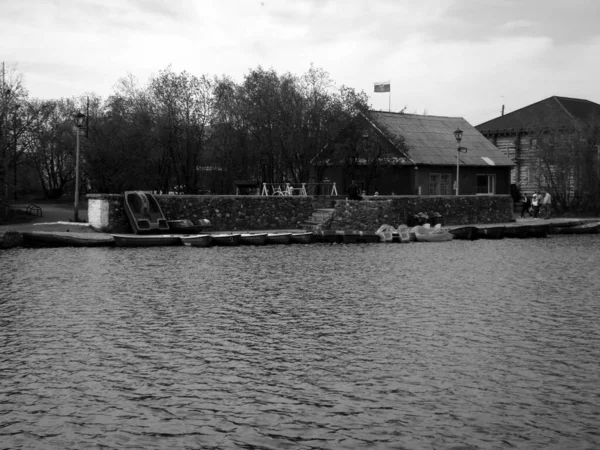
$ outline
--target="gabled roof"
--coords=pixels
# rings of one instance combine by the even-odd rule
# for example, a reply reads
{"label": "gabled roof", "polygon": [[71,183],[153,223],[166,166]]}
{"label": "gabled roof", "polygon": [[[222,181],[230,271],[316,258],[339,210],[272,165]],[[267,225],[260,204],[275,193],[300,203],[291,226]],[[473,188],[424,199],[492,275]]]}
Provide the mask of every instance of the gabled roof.
{"label": "gabled roof", "polygon": [[392,144],[403,141],[405,148],[401,149],[406,153],[410,161],[417,165],[456,165],[457,145],[453,132],[459,127],[463,132],[463,137],[460,145],[467,148],[467,152],[459,155],[461,165],[478,166],[511,166],[515,164],[486,138],[463,118],[420,115],[374,111],[370,111],[364,116],[387,137]]}
{"label": "gabled roof", "polygon": [[588,100],[564,97],[553,96],[478,125],[476,128],[484,134],[521,131],[544,128],[560,128],[573,126],[577,120],[586,120],[595,117],[600,119],[600,105]]}

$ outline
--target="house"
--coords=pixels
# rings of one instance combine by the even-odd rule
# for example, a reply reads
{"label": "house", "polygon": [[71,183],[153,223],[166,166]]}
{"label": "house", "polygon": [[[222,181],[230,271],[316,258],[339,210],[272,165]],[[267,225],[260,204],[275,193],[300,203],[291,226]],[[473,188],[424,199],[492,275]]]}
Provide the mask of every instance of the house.
{"label": "house", "polygon": [[[598,179],[592,181],[586,174],[593,165],[597,166],[600,149],[597,144],[600,109],[600,104],[583,99],[553,96],[548,98],[488,121],[477,126],[477,130],[493,143],[507,157],[516,164],[511,171],[511,182],[528,194],[539,189],[550,190],[565,207],[577,191],[585,190],[585,184],[597,185]],[[598,175],[600,167],[591,172]]]}
{"label": "house", "polygon": [[[459,195],[510,194],[510,173],[513,162],[463,118],[421,115],[374,111],[358,114],[355,119],[320,156],[322,177],[336,182],[341,195],[354,180],[369,196],[377,192],[383,195],[456,195],[457,157],[458,157]],[[464,132],[459,146],[454,133],[458,128]],[[319,156],[313,162],[319,166]]]}

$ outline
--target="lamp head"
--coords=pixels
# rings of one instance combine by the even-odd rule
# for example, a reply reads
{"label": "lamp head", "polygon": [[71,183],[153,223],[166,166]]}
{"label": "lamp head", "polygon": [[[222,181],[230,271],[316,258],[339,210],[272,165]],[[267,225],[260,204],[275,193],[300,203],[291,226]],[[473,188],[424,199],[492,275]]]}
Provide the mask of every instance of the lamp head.
{"label": "lamp head", "polygon": [[74,121],[76,126],[79,128],[80,128],[83,126],[84,122],[84,120],[86,116],[80,112],[78,112],[74,117]]}
{"label": "lamp head", "polygon": [[463,131],[458,128],[454,131],[454,135],[457,142],[460,143],[462,139],[463,133]]}

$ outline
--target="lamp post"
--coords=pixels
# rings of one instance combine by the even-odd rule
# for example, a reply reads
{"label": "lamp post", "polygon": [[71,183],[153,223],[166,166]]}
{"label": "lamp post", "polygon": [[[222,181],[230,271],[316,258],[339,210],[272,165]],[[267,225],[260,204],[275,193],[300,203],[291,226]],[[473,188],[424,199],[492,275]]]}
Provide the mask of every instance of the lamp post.
{"label": "lamp post", "polygon": [[463,135],[463,131],[458,128],[454,131],[454,136],[457,142],[457,146],[456,167],[456,194],[458,197],[459,193],[459,156],[461,152],[466,152],[468,148],[462,147],[460,145]]}
{"label": "lamp post", "polygon": [[75,170],[76,174],[75,186],[74,203],[74,221],[79,222],[78,210],[79,208],[79,177],[80,143],[80,130],[84,123],[85,115],[79,112],[75,115],[74,120],[76,128],[76,166]]}
{"label": "lamp post", "polygon": [[13,161],[13,197],[16,203],[17,197],[17,156],[18,158],[17,151],[17,116],[18,110],[21,106],[19,104],[15,104],[14,108],[13,121],[13,137],[14,141],[13,146],[14,144]]}

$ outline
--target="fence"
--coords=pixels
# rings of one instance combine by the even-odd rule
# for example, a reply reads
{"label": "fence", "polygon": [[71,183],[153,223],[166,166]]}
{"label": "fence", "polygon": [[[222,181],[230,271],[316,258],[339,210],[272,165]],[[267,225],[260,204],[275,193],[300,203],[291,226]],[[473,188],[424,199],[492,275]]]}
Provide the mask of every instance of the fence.
{"label": "fence", "polygon": [[324,195],[337,196],[338,194],[335,182],[329,182],[325,183],[302,183],[298,184],[286,183],[263,183],[263,187],[260,195],[268,196],[271,195],[284,195],[288,196],[297,195],[305,196],[310,195]]}

